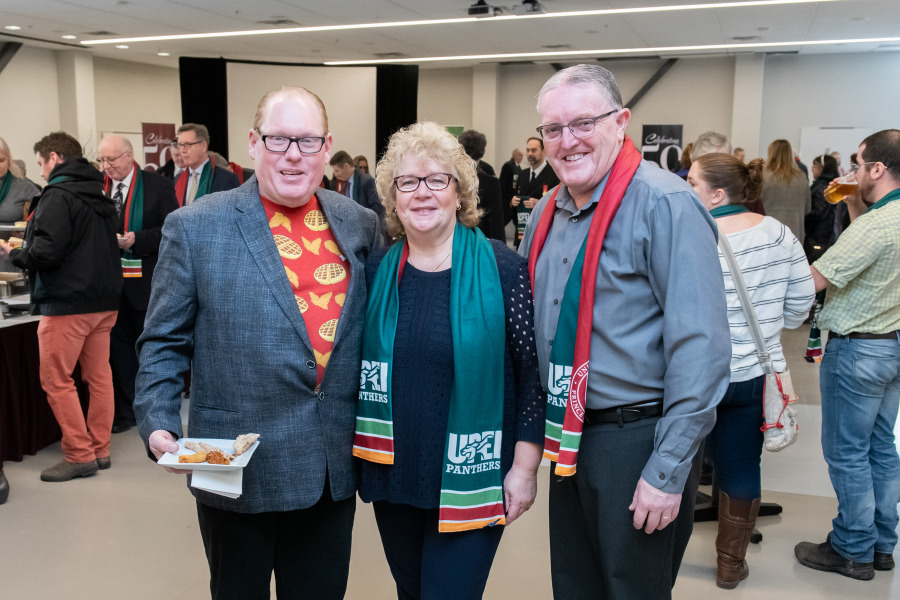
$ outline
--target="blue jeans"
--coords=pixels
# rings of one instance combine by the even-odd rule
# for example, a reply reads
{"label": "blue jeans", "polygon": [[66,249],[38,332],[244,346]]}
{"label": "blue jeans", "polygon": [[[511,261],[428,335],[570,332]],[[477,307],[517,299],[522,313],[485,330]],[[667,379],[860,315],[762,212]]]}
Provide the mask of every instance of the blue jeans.
{"label": "blue jeans", "polygon": [[822,405],[822,447],[839,504],[830,539],[835,550],[845,558],[863,562],[872,562],[876,552],[892,553],[898,539],[896,529],[898,522],[897,504],[900,500],[900,464],[893,433],[900,403],[900,340],[870,340],[834,338],[828,341],[820,372],[820,385]]}
{"label": "blue jeans", "polygon": [[763,442],[763,399],[765,375],[750,380],[730,383],[724,396],[717,407],[715,427],[710,435],[716,481],[720,491],[725,492],[730,498],[750,501],[761,496],[760,464]]}

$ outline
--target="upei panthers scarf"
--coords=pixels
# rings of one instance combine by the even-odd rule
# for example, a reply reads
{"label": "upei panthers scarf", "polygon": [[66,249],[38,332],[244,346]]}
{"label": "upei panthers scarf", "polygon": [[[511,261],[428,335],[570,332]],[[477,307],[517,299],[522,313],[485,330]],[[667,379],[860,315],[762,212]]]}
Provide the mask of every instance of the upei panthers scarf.
{"label": "upei panthers scarf", "polygon": [[[588,376],[590,368],[590,347],[597,271],[604,238],[635,172],[640,164],[641,155],[627,136],[613,165],[595,211],[588,233],[574,263],[565,288],[556,331],[551,348],[545,433],[544,456],[550,460],[556,462],[555,473],[563,476],[574,475],[583,426]],[[534,287],[536,264],[553,222],[558,187],[544,209],[536,228],[529,256],[529,273]]]}
{"label": "upei panthers scarf", "polygon": [[[215,167],[214,163],[210,158],[203,167],[199,181],[197,191],[193,201],[195,201],[204,195],[209,194],[212,188],[212,181]],[[175,183],[176,195],[180,208],[185,205],[188,186],[191,172],[189,168],[185,168],[179,176]]]}
{"label": "upei panthers scarf", "polygon": [[[440,494],[439,532],[462,531],[505,523],[500,465],[504,390],[505,309],[496,262],[491,244],[480,231],[457,224],[454,231],[451,277],[450,313],[454,370]],[[399,284],[409,251],[407,242],[401,241],[389,250],[379,266],[369,293],[362,343],[362,367],[353,454],[363,459],[382,464],[394,464],[393,417],[391,394],[393,351],[399,308]]]}
{"label": "upei panthers scarf", "polygon": [[[136,232],[142,230],[144,198],[143,193],[142,174],[136,162],[134,162],[131,183],[123,206],[124,216],[124,223],[123,232]],[[122,252],[121,261],[124,278],[142,278],[142,260],[134,256],[133,252],[129,249]],[[113,182],[108,175],[104,175],[104,192],[110,197]]]}

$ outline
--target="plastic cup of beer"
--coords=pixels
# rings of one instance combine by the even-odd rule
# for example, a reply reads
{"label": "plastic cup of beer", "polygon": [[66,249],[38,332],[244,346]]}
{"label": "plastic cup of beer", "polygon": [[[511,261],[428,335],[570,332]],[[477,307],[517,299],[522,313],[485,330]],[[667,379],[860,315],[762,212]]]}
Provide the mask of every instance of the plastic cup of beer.
{"label": "plastic cup of beer", "polygon": [[856,193],[859,189],[859,185],[853,173],[848,173],[830,184],[825,190],[824,195],[827,202],[831,204],[837,204],[841,202],[844,196]]}

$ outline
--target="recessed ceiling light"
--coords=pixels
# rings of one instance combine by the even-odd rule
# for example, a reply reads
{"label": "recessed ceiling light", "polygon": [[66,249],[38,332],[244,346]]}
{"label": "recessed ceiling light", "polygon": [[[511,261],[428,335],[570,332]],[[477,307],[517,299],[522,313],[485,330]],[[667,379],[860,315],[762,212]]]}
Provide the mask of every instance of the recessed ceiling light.
{"label": "recessed ceiling light", "polygon": [[165,57],[170,56],[170,53],[166,52],[160,52],[159,51],[158,56]]}
{"label": "recessed ceiling light", "polygon": [[62,37],[62,39],[72,40],[77,39],[77,36],[69,34],[67,35],[60,36]]}
{"label": "recessed ceiling light", "polygon": [[129,47],[128,45],[120,44],[119,44],[115,46],[115,48],[120,49],[128,49]]}
{"label": "recessed ceiling light", "polygon": [[22,27],[15,25],[8,25],[4,27],[7,30],[13,30],[13,31],[22,29],[20,28]]}

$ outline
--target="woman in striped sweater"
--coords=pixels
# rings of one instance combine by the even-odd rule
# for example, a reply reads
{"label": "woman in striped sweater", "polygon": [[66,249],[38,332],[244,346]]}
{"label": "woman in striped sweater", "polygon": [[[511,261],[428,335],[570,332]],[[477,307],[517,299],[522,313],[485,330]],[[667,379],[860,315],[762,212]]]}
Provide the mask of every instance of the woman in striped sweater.
{"label": "woman in striped sweater", "polygon": [[[795,328],[802,324],[814,299],[814,286],[802,244],[785,225],[773,218],[749,212],[745,206],[759,200],[762,187],[763,160],[757,159],[746,165],[729,154],[713,153],[699,157],[691,166],[687,180],[718,224],[720,235],[726,235],[739,265],[768,349],[776,370],[784,371],[786,364],[780,340],[782,327]],[[719,527],[716,541],[717,559],[717,586],[726,589],[734,589],[750,573],[744,558],[758,512],[761,492],[760,467],[762,444],[764,370],[759,362],[753,340],[724,257],[720,251],[720,261],[724,279],[732,343],[731,382],[717,409],[717,422],[711,436],[715,472],[719,489]]]}

